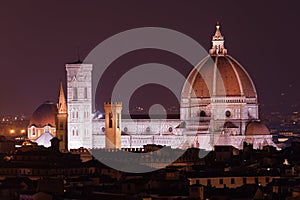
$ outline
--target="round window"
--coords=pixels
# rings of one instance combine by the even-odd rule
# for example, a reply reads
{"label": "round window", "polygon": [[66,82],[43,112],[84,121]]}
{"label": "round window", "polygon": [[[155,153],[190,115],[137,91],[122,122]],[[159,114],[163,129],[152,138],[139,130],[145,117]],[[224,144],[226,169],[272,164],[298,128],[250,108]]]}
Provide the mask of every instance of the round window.
{"label": "round window", "polygon": [[146,132],[150,132],[150,127],[147,127],[146,130]]}
{"label": "round window", "polygon": [[124,132],[127,132],[128,130],[128,128],[126,127],[124,127]]}
{"label": "round window", "polygon": [[105,132],[105,127],[102,127],[102,132]]}
{"label": "round window", "polygon": [[171,127],[169,127],[168,131],[171,132],[173,131],[173,128]]}
{"label": "round window", "polygon": [[231,115],[231,113],[228,109],[225,113],[226,118],[227,117],[230,117]]}

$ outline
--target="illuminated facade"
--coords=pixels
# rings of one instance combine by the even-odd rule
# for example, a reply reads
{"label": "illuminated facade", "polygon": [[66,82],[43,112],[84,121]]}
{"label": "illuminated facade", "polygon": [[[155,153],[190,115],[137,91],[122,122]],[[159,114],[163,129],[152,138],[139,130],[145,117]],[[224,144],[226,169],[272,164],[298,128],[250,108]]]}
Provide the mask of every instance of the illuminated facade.
{"label": "illuminated facade", "polygon": [[[170,146],[173,148],[182,148],[197,147],[208,150],[212,149],[214,145],[231,145],[239,149],[243,148],[243,142],[252,143],[254,148],[261,148],[265,145],[275,145],[272,141],[272,137],[267,129],[259,120],[257,94],[255,87],[250,77],[244,68],[233,58],[228,54],[224,44],[225,40],[221,33],[219,24],[217,24],[215,34],[212,38],[212,47],[209,51],[209,55],[201,61],[190,73],[182,90],[180,110],[180,119],[122,119],[115,117],[113,123],[120,123],[119,127],[113,127],[117,130],[107,130],[109,127],[109,115],[106,115],[106,119],[93,118],[92,107],[92,72],[93,68],[92,64],[85,64],[81,62],[66,64],[67,78],[67,89],[68,133],[67,137],[68,149],[74,149],[82,147],[91,148],[103,148],[109,146],[106,138],[110,138],[115,147],[120,148],[140,148],[147,144],[153,144]],[[120,138],[116,139],[114,136],[118,135]]]}

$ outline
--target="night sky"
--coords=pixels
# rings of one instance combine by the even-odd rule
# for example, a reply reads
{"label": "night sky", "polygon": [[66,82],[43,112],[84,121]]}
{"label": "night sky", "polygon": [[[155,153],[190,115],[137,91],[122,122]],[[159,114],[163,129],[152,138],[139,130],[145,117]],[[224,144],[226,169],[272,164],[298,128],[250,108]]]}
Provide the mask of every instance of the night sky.
{"label": "night sky", "polygon": [[[63,81],[65,88],[65,63],[76,61],[79,53],[82,60],[94,47],[107,38],[122,31],[134,28],[151,26],[156,27],[163,27],[179,31],[193,38],[208,50],[211,44],[211,37],[214,33],[216,21],[220,21],[222,33],[225,37],[225,44],[229,54],[239,61],[249,73],[255,83],[261,107],[265,111],[274,111],[287,112],[299,110],[300,100],[300,67],[298,59],[300,55],[300,28],[299,1],[281,1],[277,4],[273,1],[173,1],[144,1],[140,0],[132,1],[46,1],[8,1],[0,3],[0,50],[1,66],[0,89],[1,94],[0,103],[0,115],[17,114],[24,114],[29,115],[42,103],[47,100],[56,101],[59,87],[59,80]],[[154,58],[159,58],[159,52],[136,52],[139,56],[126,55],[117,60],[110,69],[111,73],[118,73],[122,67],[127,66],[126,71],[137,58],[139,64],[144,63]],[[162,51],[162,62],[179,69],[178,62],[185,62]],[[97,104],[101,105],[106,98],[104,92],[100,93]],[[134,96],[138,98],[143,90],[139,89]],[[181,71],[184,75],[188,74],[189,67]],[[101,87],[106,87],[104,79]],[[157,88],[158,92],[164,88]],[[132,104],[138,104],[137,100]]]}

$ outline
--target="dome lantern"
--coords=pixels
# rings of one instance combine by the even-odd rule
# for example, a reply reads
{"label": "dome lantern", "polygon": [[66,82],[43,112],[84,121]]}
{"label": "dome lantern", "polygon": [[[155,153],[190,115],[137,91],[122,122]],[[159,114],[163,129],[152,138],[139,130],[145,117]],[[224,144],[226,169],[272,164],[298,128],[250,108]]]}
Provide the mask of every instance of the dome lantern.
{"label": "dome lantern", "polygon": [[212,38],[212,47],[209,52],[211,56],[212,55],[216,55],[220,56],[225,55],[227,54],[227,50],[224,45],[224,41],[225,41],[223,36],[222,35],[220,29],[220,25],[218,21],[216,25],[216,30],[215,34]]}

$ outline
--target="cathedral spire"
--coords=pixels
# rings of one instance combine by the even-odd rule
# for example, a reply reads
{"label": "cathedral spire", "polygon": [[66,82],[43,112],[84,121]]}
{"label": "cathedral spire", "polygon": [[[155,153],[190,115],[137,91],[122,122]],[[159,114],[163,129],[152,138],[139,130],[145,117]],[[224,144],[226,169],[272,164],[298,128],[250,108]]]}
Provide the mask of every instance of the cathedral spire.
{"label": "cathedral spire", "polygon": [[67,106],[65,97],[63,89],[62,82],[60,82],[60,87],[59,94],[58,105],[57,103],[58,112],[59,114],[66,113],[67,113]]}
{"label": "cathedral spire", "polygon": [[215,34],[212,38],[212,47],[209,52],[211,56],[212,55],[223,55],[227,54],[227,50],[224,45],[224,40],[225,42],[224,38],[221,33],[220,28],[220,24],[218,21],[216,25],[216,30]]}

